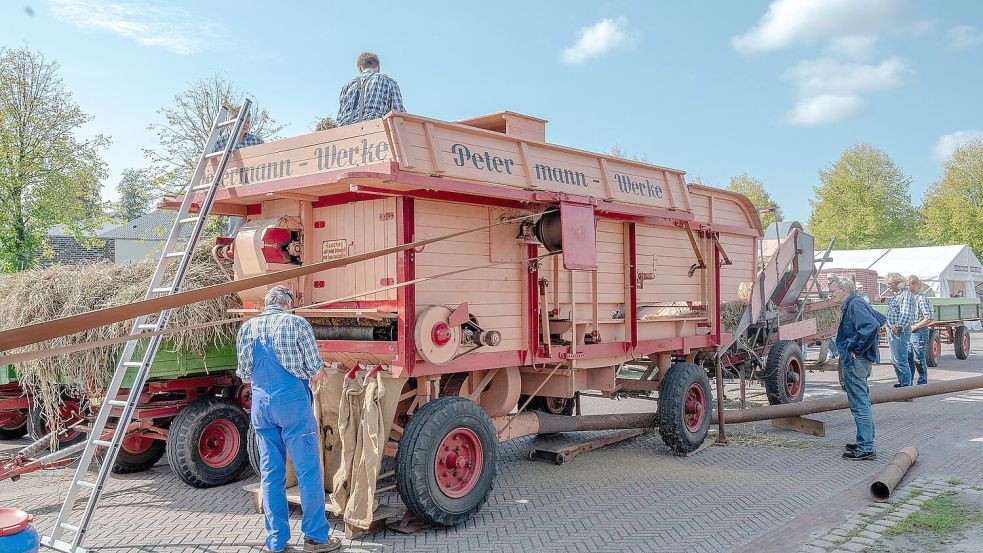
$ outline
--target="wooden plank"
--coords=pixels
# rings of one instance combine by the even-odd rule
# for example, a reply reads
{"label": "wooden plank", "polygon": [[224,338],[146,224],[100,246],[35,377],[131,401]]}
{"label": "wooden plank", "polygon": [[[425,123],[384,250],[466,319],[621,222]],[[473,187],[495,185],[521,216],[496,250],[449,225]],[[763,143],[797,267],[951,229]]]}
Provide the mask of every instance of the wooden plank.
{"label": "wooden plank", "polygon": [[430,152],[434,172],[439,173],[447,172],[441,167],[441,163],[435,145],[436,142],[434,136],[434,127],[432,123],[428,122],[424,124],[427,142]]}
{"label": "wooden plank", "polygon": [[785,418],[771,419],[772,426],[784,429],[807,434],[820,437],[826,437],[825,423],[822,421],[805,417],[791,417]]}

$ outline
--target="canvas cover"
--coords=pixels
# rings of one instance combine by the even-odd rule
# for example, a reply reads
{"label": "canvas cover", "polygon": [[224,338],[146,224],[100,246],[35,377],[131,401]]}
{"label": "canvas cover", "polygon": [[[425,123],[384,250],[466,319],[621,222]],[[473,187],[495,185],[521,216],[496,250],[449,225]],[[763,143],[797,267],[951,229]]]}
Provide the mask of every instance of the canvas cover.
{"label": "canvas cover", "polygon": [[831,254],[832,260],[824,265],[824,270],[847,269],[868,269],[876,271],[881,278],[891,272],[897,272],[905,276],[915,274],[932,292],[930,296],[945,298],[954,297],[977,298],[977,287],[983,280],[983,265],[967,245],[942,246],[859,250],[833,250]]}

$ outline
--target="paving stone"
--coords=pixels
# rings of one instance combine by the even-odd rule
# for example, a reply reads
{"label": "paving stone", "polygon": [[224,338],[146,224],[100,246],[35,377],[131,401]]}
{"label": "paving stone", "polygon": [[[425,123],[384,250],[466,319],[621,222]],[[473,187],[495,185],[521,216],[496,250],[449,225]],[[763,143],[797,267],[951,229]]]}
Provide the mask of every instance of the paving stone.
{"label": "paving stone", "polygon": [[806,545],[798,550],[802,553],[826,553],[827,550],[822,548],[810,545]]}
{"label": "paving stone", "polygon": [[868,547],[861,543],[856,543],[851,541],[843,544],[840,547],[841,549],[855,553],[864,551]]}
{"label": "paving stone", "polygon": [[872,538],[861,536],[857,536],[850,541],[853,542],[860,543],[869,546],[871,546],[878,542],[876,538]]}
{"label": "paving stone", "polygon": [[817,539],[809,542],[809,544],[818,547],[822,548],[825,550],[833,549],[836,546],[833,542],[821,539]]}
{"label": "paving stone", "polygon": [[880,539],[882,536],[882,532],[878,532],[869,530],[862,530],[859,535],[866,538],[873,539]]}
{"label": "paving stone", "polygon": [[877,524],[870,524],[872,525],[868,525],[865,529],[872,532],[878,533],[882,533],[887,530],[887,528],[881,525]]}
{"label": "paving stone", "polygon": [[830,531],[829,534],[835,536],[839,536],[841,537],[846,535],[847,531],[837,528]]}

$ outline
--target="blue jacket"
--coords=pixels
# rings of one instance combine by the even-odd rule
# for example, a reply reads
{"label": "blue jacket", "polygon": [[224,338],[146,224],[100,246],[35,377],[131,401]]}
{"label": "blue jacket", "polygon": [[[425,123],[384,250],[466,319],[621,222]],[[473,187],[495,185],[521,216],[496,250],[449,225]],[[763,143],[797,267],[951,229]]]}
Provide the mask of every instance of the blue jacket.
{"label": "blue jacket", "polygon": [[865,357],[873,363],[879,363],[879,330],[886,322],[886,317],[872,308],[856,294],[851,294],[841,307],[841,318],[836,337],[836,346],[841,355],[841,362],[844,367],[852,366],[852,359],[850,353]]}

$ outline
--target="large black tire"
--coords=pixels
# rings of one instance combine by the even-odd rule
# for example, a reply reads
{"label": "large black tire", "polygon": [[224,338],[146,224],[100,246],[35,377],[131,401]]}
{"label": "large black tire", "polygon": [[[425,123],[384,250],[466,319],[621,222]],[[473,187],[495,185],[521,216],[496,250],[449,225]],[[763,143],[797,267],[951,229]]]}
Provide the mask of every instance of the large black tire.
{"label": "large black tire", "polygon": [[663,441],[674,451],[681,454],[692,452],[700,446],[706,438],[713,412],[713,405],[709,380],[705,370],[697,364],[681,362],[672,365],[663,379],[659,393],[656,423]]}
{"label": "large black tire", "polygon": [[239,405],[216,397],[205,397],[194,401],[180,411],[171,424],[166,445],[166,456],[172,470],[186,483],[197,488],[208,488],[232,483],[238,479],[247,466],[247,438],[249,426],[249,417]]}
{"label": "large black tire", "polygon": [[[396,480],[399,493],[405,505],[418,518],[432,525],[454,526],[468,519],[484,505],[492,488],[497,469],[497,455],[498,441],[494,425],[485,411],[475,403],[465,398],[448,396],[428,402],[412,416],[399,443],[396,459]],[[465,464],[452,469],[446,465],[462,458]],[[438,474],[437,463],[442,463]]]}
{"label": "large black tire", "polygon": [[[47,418],[44,414],[40,404],[32,401],[29,406],[27,424],[26,423],[27,431],[32,440],[38,440],[42,438],[50,432],[50,427]],[[80,431],[72,431],[62,435],[58,441],[57,448],[62,448],[82,442],[86,439],[86,434]],[[80,408],[78,402],[71,400],[65,400],[63,410],[72,411],[77,413]]]}
{"label": "large black tire", "polygon": [[936,329],[930,329],[928,337],[928,341],[925,347],[926,362],[929,367],[936,367],[938,366],[941,353],[941,337],[939,331]]}
{"label": "large black tire", "polygon": [[797,402],[801,401],[804,395],[805,381],[805,372],[801,349],[795,341],[777,341],[768,354],[763,379],[769,404],[776,405]]}
{"label": "large black tire", "polygon": [[970,335],[967,327],[961,325],[956,328],[954,338],[954,349],[956,357],[961,360],[964,360],[968,358],[971,346],[970,339]]}
{"label": "large black tire", "polygon": [[247,440],[247,450],[249,465],[257,476],[261,476],[261,464],[257,436],[254,428],[250,424]]}
{"label": "large black tire", "polygon": [[165,454],[166,445],[163,440],[149,439],[134,449],[135,445],[125,439],[117,455],[113,465],[113,472],[117,474],[125,474],[145,471],[154,466]]}
{"label": "large black tire", "polygon": [[24,419],[18,423],[13,421],[10,426],[0,426],[0,440],[13,440],[18,439],[24,436],[28,433],[28,412],[21,412],[24,414],[18,416]]}

